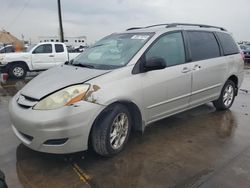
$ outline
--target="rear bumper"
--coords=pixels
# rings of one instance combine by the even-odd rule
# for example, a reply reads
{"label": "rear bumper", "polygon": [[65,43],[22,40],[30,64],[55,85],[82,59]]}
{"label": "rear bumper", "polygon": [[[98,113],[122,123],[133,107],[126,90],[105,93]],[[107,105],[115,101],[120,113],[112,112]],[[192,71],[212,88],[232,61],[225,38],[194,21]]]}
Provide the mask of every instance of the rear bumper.
{"label": "rear bumper", "polygon": [[246,60],[250,60],[250,53],[245,54],[244,52],[244,59]]}
{"label": "rear bumper", "polygon": [[20,139],[23,144],[32,149],[41,152],[61,154],[72,153],[89,149],[88,148],[88,140],[91,128],[94,121],[97,115],[103,110],[104,106],[83,101],[78,103],[77,107],[71,106],[65,107],[55,110],[33,110],[32,108],[26,109],[18,105],[14,97],[11,101],[9,105],[10,116],[12,124],[12,128],[16,136]]}

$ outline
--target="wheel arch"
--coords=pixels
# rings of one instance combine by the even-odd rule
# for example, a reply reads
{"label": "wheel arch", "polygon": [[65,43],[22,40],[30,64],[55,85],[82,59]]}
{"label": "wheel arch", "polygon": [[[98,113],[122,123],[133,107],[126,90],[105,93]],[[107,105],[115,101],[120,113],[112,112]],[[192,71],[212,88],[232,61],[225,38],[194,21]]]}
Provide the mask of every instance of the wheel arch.
{"label": "wheel arch", "polygon": [[25,61],[13,61],[8,63],[8,68],[15,64],[21,64],[25,66],[28,72],[29,70],[30,72],[30,69],[28,65]]}
{"label": "wheel arch", "polygon": [[232,76],[231,74],[230,78],[229,76],[227,80],[232,80],[230,81],[234,82],[234,83],[236,87],[236,97],[238,93],[238,84],[239,80],[237,76],[233,74]]}
{"label": "wheel arch", "polygon": [[102,118],[104,116],[112,110],[114,105],[120,104],[124,105],[129,111],[132,118],[133,123],[132,124],[132,130],[135,131],[139,131],[143,132],[145,127],[144,122],[143,124],[142,116],[141,112],[139,108],[136,104],[131,101],[125,100],[119,100],[114,102],[113,102],[104,108],[95,119],[93,125],[92,123],[91,129],[89,135],[88,141],[89,149],[91,146],[91,136],[94,125],[99,122]]}

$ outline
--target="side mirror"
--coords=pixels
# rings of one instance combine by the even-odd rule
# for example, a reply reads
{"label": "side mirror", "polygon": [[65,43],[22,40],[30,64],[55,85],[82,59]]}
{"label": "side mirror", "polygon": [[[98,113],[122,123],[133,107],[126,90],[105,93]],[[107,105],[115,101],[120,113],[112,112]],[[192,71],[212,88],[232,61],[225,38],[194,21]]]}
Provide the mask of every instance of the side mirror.
{"label": "side mirror", "polygon": [[147,60],[144,65],[146,71],[157,70],[166,68],[166,61],[162,58],[152,58],[148,60]]}

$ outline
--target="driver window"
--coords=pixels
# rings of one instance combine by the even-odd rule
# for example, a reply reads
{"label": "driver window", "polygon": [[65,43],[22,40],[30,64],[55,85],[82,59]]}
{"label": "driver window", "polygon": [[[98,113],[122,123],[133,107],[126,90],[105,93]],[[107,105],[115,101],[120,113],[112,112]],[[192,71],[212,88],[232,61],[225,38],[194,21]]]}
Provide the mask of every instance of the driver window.
{"label": "driver window", "polygon": [[163,36],[159,39],[157,41],[146,53],[145,55],[146,61],[152,58],[163,58],[166,62],[168,67],[176,65],[185,63],[185,53],[183,40],[181,32],[178,32],[169,34]]}
{"label": "driver window", "polygon": [[35,53],[37,54],[38,53],[52,53],[52,45],[50,44],[44,44],[39,46],[32,52]]}

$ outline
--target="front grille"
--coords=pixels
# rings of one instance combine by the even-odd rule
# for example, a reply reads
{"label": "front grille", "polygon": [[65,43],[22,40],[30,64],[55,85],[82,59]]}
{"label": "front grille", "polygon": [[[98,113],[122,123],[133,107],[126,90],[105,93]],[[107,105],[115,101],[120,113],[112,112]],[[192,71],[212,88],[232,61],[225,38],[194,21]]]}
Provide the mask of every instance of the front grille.
{"label": "front grille", "polygon": [[18,103],[19,106],[26,109],[30,108],[30,106],[28,106],[21,104]]}
{"label": "front grille", "polygon": [[38,100],[35,99],[24,95],[20,95],[18,99],[17,100],[18,105],[24,108],[26,108],[26,109],[31,107],[35,105],[36,103],[37,105]]}

